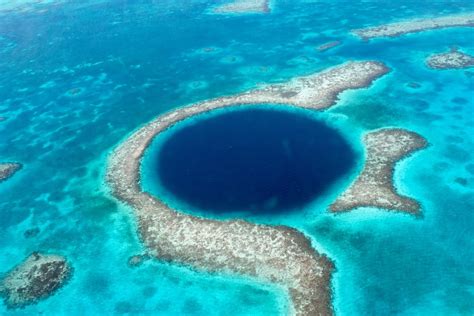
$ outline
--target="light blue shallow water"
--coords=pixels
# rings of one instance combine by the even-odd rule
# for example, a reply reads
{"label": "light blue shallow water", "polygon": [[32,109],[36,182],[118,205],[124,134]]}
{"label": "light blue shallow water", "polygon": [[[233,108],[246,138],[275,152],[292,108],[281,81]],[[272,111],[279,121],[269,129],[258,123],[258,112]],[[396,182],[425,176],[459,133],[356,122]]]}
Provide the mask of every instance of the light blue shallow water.
{"label": "light blue shallow water", "polygon": [[[473,240],[474,214],[474,69],[438,71],[428,69],[423,61],[430,53],[445,51],[453,44],[474,55],[473,28],[459,28],[412,34],[397,38],[362,42],[348,33],[350,29],[399,19],[474,11],[474,4],[469,1],[424,1],[370,2],[360,5],[344,2],[300,1],[275,1],[270,15],[217,16],[206,14],[212,3],[205,1],[184,1],[143,2],[128,3],[111,1],[38,6],[27,12],[0,12],[0,116],[8,118],[0,124],[0,161],[20,161],[25,167],[11,179],[0,184],[0,273],[5,273],[34,250],[65,254],[74,266],[74,276],[67,285],[52,297],[22,310],[9,310],[0,302],[0,314],[23,315],[43,313],[49,315],[157,314],[168,315],[274,315],[284,310],[284,297],[278,289],[243,279],[211,276],[151,260],[138,268],[127,267],[127,258],[144,250],[137,238],[131,209],[119,204],[108,192],[104,182],[104,169],[107,156],[117,144],[138,127],[167,110],[196,101],[242,91],[262,83],[282,81],[295,76],[311,73],[348,60],[369,59],[381,60],[392,68],[392,72],[367,89],[345,92],[336,106],[323,114],[359,147],[362,133],[379,127],[396,126],[411,129],[426,137],[430,144],[429,148],[402,162],[396,170],[396,183],[400,191],[420,200],[423,206],[423,218],[418,218],[375,210],[361,210],[337,216],[326,213],[327,206],[351,179],[345,179],[324,198],[319,199],[302,211],[285,216],[247,219],[297,227],[309,235],[319,251],[327,253],[335,262],[338,271],[333,277],[335,311],[341,315],[472,315],[474,311],[474,244]],[[329,40],[342,40],[342,46],[320,54],[315,47]],[[38,237],[24,238],[24,230],[40,227]],[[411,82],[422,84],[418,90],[406,85]]]}

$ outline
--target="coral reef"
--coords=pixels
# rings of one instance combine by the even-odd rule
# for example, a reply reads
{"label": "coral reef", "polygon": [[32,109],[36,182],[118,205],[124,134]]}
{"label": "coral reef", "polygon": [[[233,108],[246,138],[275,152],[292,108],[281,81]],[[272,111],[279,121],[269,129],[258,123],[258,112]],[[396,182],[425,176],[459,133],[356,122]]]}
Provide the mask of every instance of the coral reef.
{"label": "coral reef", "polygon": [[466,68],[474,66],[474,57],[470,55],[464,53],[460,51],[454,47],[448,52],[436,54],[431,55],[427,58],[426,63],[430,68],[437,69],[459,69]]}
{"label": "coral reef", "polygon": [[354,182],[330,207],[331,212],[342,212],[351,210],[360,207],[375,207],[384,209],[401,211],[416,215],[420,213],[420,205],[416,200],[403,196],[396,192],[393,183],[393,177],[394,167],[396,163],[414,152],[427,146],[427,141],[421,136],[413,132],[395,128],[383,129],[366,134],[364,138],[364,142],[367,153],[366,161],[363,170]]}
{"label": "coral reef", "polygon": [[63,285],[71,275],[72,270],[65,258],[61,256],[49,254],[34,253],[13,269],[2,281],[0,285],[0,292],[4,295],[6,304],[10,308],[17,308],[36,303],[38,300],[46,298],[51,295]]}
{"label": "coral reef", "polygon": [[397,37],[405,34],[443,28],[456,27],[474,27],[474,13],[468,13],[470,14],[446,16],[432,18],[418,19],[407,21],[386,24],[374,27],[352,30],[352,33],[365,40],[381,37]]}

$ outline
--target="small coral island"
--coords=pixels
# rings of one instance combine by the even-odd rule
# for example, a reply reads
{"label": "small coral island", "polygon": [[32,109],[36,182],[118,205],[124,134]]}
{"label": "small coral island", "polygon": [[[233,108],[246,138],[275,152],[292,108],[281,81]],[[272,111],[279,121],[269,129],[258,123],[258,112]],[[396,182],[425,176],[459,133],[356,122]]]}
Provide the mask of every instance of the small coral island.
{"label": "small coral island", "polygon": [[11,177],[18,171],[22,168],[22,165],[19,163],[12,162],[9,162],[5,163],[0,163],[0,182],[6,180]]}
{"label": "small coral island", "polygon": [[459,69],[466,68],[474,66],[474,56],[469,55],[460,51],[455,46],[448,52],[437,54],[432,55],[427,58],[426,63],[430,68],[437,69]]}
{"label": "small coral island", "polygon": [[396,163],[414,152],[427,146],[427,142],[421,135],[401,129],[393,128],[391,129],[383,129],[366,134],[364,138],[364,143],[367,152],[367,156],[364,169],[355,181],[330,207],[331,212],[342,212],[351,210],[360,207],[373,207],[391,210],[402,211],[419,216],[420,206],[416,200],[403,196],[396,192],[393,182],[393,177],[394,167]]}
{"label": "small coral island", "polygon": [[4,296],[6,305],[10,308],[20,308],[37,302],[38,300],[46,298],[51,295],[65,283],[71,275],[72,270],[65,258],[58,255],[34,253],[17,266],[4,278],[0,284],[0,292]]}

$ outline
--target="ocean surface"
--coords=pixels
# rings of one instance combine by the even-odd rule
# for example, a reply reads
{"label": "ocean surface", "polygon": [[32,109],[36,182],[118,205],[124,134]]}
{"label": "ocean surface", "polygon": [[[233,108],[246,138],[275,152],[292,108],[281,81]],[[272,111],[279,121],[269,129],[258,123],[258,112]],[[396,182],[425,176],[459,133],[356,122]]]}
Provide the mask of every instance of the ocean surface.
{"label": "ocean surface", "polygon": [[[465,53],[474,54],[473,28],[450,28],[364,42],[350,34],[351,29],[412,18],[474,12],[473,1],[303,1],[273,0],[271,14],[211,15],[212,6],[225,1],[26,1],[21,7],[8,0],[0,3],[0,117],[7,118],[0,122],[0,161],[18,161],[25,167],[7,181],[0,183],[0,276],[35,251],[64,254],[74,268],[73,278],[53,296],[23,309],[10,310],[0,301],[0,314],[5,315],[257,315],[284,315],[286,299],[280,289],[245,278],[203,274],[190,269],[152,260],[132,269],[127,263],[130,256],[146,251],[138,238],[132,210],[112,197],[104,179],[107,157],[116,146],[139,127],[168,110],[202,100],[245,91],[265,83],[279,82],[325,69],[349,60],[381,60],[392,70],[369,88],[343,92],[336,106],[316,116],[338,130],[359,157],[362,153],[361,136],[368,131],[383,127],[402,127],[423,135],[431,145],[397,165],[394,180],[399,191],[422,202],[422,218],[374,209],[363,209],[340,215],[329,214],[326,207],[345,189],[362,167],[362,158],[356,158],[353,167],[322,194],[295,212],[241,213],[241,218],[260,223],[291,225],[309,235],[317,251],[327,254],[338,268],[332,278],[336,315],[474,315],[474,69],[440,71],[426,68],[425,57],[457,45]],[[342,45],[321,53],[314,48],[331,40],[342,40]],[[25,231],[36,227],[40,230],[36,237],[25,237]]]}

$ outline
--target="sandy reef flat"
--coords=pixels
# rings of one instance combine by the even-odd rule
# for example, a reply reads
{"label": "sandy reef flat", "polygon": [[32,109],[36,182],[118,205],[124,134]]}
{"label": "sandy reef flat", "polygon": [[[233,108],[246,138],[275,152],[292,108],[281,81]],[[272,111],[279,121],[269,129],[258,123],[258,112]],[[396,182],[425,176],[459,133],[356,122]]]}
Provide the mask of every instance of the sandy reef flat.
{"label": "sandy reef flat", "polygon": [[460,69],[472,67],[474,66],[474,56],[469,55],[460,51],[456,48],[452,48],[449,52],[441,53],[432,55],[427,58],[426,63],[430,68],[437,69]]}
{"label": "sandy reef flat", "polygon": [[0,163],[0,182],[4,181],[11,177],[18,171],[22,168],[22,165],[19,163],[11,162],[8,162],[4,163]]}
{"label": "sandy reef flat", "polygon": [[421,136],[416,133],[396,128],[390,128],[371,132],[365,135],[364,140],[364,144],[367,152],[367,156],[363,170],[354,182],[330,207],[331,212],[346,212],[359,207],[373,207],[396,211],[401,211],[416,215],[420,215],[420,204],[414,199],[400,195],[396,190],[393,184],[393,176],[395,165],[398,161],[427,146],[427,141]]}
{"label": "sandy reef flat", "polygon": [[235,1],[215,7],[213,11],[215,13],[223,14],[242,13],[268,13],[271,11],[270,6],[270,0],[235,0]]}
{"label": "sandy reef flat", "polygon": [[10,272],[6,276],[0,284],[0,292],[4,296],[6,305],[10,308],[17,308],[36,303],[38,300],[43,299],[51,295],[63,285],[71,275],[72,270],[65,258],[58,255],[34,253],[23,262],[18,265]]}
{"label": "sandy reef flat", "polygon": [[392,23],[360,29],[352,30],[352,33],[365,40],[381,37],[395,37],[410,33],[412,33],[442,28],[457,27],[474,27],[474,13],[469,13],[469,14],[445,16],[439,17],[421,19]]}
{"label": "sandy reef flat", "polygon": [[240,220],[221,221],[202,218],[178,212],[168,207],[157,198],[143,192],[140,186],[140,161],[148,146],[156,135],[178,122],[194,115],[222,107],[257,103],[284,104],[313,109],[324,109],[334,104],[338,94],[345,90],[366,87],[390,70],[381,63],[370,61],[350,62],[313,75],[296,78],[285,83],[271,85],[237,95],[218,98],[174,110],[157,118],[138,130],[127,139],[111,154],[107,171],[107,181],[116,197],[132,206],[137,217],[140,236],[152,253],[159,259],[187,265],[200,270],[243,275],[254,277],[261,281],[274,283],[287,289],[291,303],[291,314],[302,315],[333,315],[331,304],[330,277],[334,268],[332,262],[325,256],[318,253],[311,246],[310,240],[302,233],[289,227],[260,225]]}

